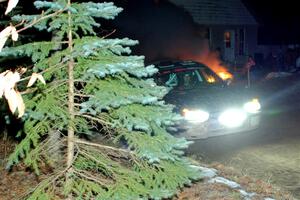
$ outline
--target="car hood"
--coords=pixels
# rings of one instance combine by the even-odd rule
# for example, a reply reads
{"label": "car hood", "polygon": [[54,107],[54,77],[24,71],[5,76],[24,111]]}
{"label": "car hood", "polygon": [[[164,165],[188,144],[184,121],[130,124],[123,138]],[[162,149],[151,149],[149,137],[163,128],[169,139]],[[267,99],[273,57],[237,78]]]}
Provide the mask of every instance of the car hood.
{"label": "car hood", "polygon": [[250,90],[243,88],[234,88],[223,86],[225,87],[217,86],[211,86],[207,87],[196,88],[187,90],[171,90],[169,94],[165,98],[166,102],[170,103],[176,106],[176,111],[179,112],[184,108],[193,109],[201,109],[210,112],[218,112],[230,108],[242,108],[243,104],[249,101],[255,97]]}

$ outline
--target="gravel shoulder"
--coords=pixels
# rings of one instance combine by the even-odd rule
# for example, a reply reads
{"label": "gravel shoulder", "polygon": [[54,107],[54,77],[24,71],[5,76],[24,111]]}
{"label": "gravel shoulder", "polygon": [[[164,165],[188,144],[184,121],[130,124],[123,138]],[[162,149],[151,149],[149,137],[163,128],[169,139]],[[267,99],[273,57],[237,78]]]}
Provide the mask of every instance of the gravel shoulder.
{"label": "gravel shoulder", "polygon": [[[256,193],[251,200],[264,200],[268,197],[271,197],[277,200],[292,200],[294,199],[291,194],[271,185],[271,184],[258,179],[255,179],[239,172],[233,168],[227,167],[221,164],[216,164],[216,163],[209,165],[197,161],[193,161],[195,165],[199,165],[210,168],[216,169],[215,178],[220,177],[225,178],[231,181],[234,181],[242,187],[240,188],[232,188],[225,184],[215,182],[211,182],[206,178],[203,179],[183,188],[178,193],[172,200],[246,200],[245,196],[241,195],[240,189],[241,188],[249,193]],[[5,162],[5,154],[6,156],[14,149],[15,142],[10,140],[4,141],[0,139],[0,159],[1,163],[0,168],[0,200],[18,200],[36,186],[41,180],[29,169],[27,169],[21,164],[15,167],[9,172],[4,169]],[[197,160],[197,156],[193,156],[193,160]]]}

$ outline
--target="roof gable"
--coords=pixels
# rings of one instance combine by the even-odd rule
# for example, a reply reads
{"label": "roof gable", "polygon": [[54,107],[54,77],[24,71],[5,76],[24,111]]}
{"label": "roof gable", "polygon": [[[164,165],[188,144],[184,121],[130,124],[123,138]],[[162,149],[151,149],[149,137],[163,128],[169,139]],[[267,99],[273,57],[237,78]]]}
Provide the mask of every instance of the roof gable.
{"label": "roof gable", "polygon": [[195,22],[201,25],[257,25],[257,22],[244,5],[240,0],[168,0],[176,5],[186,9],[192,16]]}

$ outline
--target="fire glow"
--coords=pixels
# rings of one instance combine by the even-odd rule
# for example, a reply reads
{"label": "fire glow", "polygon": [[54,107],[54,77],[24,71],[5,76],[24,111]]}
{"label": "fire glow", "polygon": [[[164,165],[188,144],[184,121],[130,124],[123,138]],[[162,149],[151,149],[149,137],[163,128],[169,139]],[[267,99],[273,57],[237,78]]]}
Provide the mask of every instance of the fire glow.
{"label": "fire glow", "polygon": [[218,75],[221,79],[225,80],[232,79],[233,77],[233,75],[229,72],[228,71],[227,67],[223,66],[221,61],[217,52],[209,52],[208,54],[195,58],[195,60],[202,63],[206,65]]}
{"label": "fire glow", "polygon": [[[208,44],[206,43],[205,42],[202,46],[201,52],[196,53],[192,52],[188,53],[186,52],[180,56],[179,57],[184,60],[192,60],[197,61],[206,65],[213,71],[223,80],[233,79],[233,75],[228,71],[228,67],[225,66],[221,61],[219,52],[215,51],[211,51]],[[214,80],[209,80],[212,82],[214,82]]]}
{"label": "fire glow", "polygon": [[233,77],[231,73],[227,72],[226,72],[220,71],[222,72],[217,72],[218,75],[221,79],[226,80],[234,78]]}
{"label": "fire glow", "polygon": [[212,83],[216,82],[215,81],[215,78],[211,76],[207,78],[207,82]]}

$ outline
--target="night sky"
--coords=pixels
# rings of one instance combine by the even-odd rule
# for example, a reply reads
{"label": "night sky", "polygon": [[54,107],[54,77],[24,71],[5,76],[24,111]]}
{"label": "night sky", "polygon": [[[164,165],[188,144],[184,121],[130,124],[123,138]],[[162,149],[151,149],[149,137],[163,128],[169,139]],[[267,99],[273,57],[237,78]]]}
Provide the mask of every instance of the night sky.
{"label": "night sky", "polygon": [[259,32],[259,42],[269,44],[277,44],[300,43],[300,14],[299,10],[298,1],[288,0],[283,1],[267,0],[242,0],[252,14],[253,14],[260,25]]}
{"label": "night sky", "polygon": [[279,25],[283,26],[290,25],[294,25],[299,24],[300,15],[299,8],[299,4],[294,0],[277,1],[255,0],[242,0],[251,12],[255,15],[257,20],[262,24],[271,25]]}

